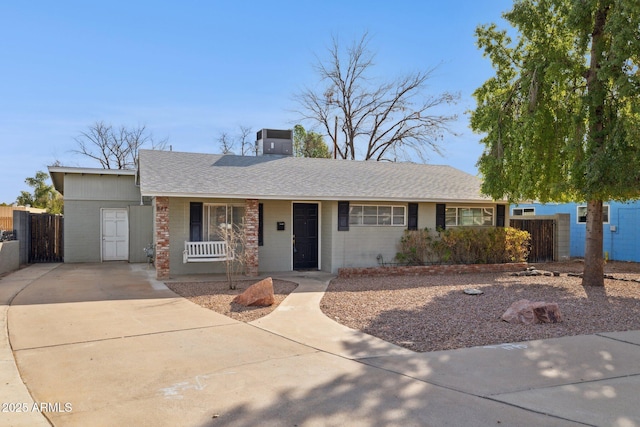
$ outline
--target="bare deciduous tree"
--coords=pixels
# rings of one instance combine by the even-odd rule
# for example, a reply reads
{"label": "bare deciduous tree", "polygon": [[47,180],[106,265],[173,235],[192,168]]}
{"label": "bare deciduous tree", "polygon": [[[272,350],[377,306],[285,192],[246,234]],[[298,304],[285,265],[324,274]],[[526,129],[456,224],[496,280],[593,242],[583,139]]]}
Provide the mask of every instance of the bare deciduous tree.
{"label": "bare deciduous tree", "polygon": [[241,156],[252,155],[257,155],[257,148],[255,142],[251,140],[251,136],[253,133],[251,128],[243,125],[238,126],[239,131],[238,135],[238,139],[240,143],[241,151]]}
{"label": "bare deciduous tree", "polygon": [[164,150],[168,142],[166,138],[156,142],[151,134],[144,125],[133,128],[122,126],[116,129],[112,125],[98,120],[86,130],[82,132],[75,139],[78,145],[78,149],[72,151],[86,156],[99,162],[104,169],[127,169],[136,168],[139,148],[149,144],[151,149]]}
{"label": "bare deciduous tree", "polygon": [[436,95],[425,95],[426,84],[434,69],[412,73],[391,81],[378,83],[368,75],[374,65],[374,56],[368,49],[369,36],[365,33],[359,41],[353,43],[344,54],[335,36],[331,47],[328,49],[329,57],[325,63],[319,59],[315,69],[321,81],[321,90],[307,88],[295,96],[302,118],[320,125],[334,144],[337,157],[348,159],[362,157],[366,160],[393,160],[399,156],[405,158],[414,153],[423,161],[427,149],[440,153],[439,143],[445,133],[453,133],[447,126],[458,117],[453,114],[435,113],[436,108],[456,103],[460,95],[447,92]]}
{"label": "bare deciduous tree", "polygon": [[231,291],[237,289],[237,279],[239,274],[243,271],[248,259],[246,250],[247,242],[247,232],[243,222],[240,224],[235,224],[231,223],[224,223],[220,225],[220,234],[225,242],[226,250],[225,267],[227,282]]}
{"label": "bare deciduous tree", "polygon": [[223,154],[236,154],[235,149],[236,145],[239,145],[239,155],[243,156],[252,155],[257,155],[257,149],[255,145],[255,141],[251,141],[252,130],[251,128],[243,125],[239,125],[237,134],[233,136],[226,132],[221,132],[218,138],[219,148]]}
{"label": "bare deciduous tree", "polygon": [[233,149],[234,143],[226,132],[221,132],[218,138],[219,146],[220,149],[222,154],[233,154]]}

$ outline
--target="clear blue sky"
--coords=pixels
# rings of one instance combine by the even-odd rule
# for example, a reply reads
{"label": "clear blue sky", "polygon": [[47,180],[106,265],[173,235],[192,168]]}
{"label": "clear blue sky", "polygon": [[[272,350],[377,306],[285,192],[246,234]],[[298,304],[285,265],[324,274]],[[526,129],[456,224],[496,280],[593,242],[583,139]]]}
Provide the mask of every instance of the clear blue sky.
{"label": "clear blue sky", "polygon": [[480,23],[501,22],[501,13],[511,8],[511,0],[321,1],[121,1],[38,1],[0,2],[0,144],[2,155],[0,167],[0,202],[13,203],[21,190],[32,191],[23,181],[57,160],[67,166],[100,167],[97,163],[71,152],[77,147],[74,137],[97,121],[129,126],[146,125],[157,139],[167,138],[175,151],[219,152],[217,139],[222,131],[233,134],[240,124],[256,130],[263,128],[292,128],[297,122],[293,95],[305,86],[313,86],[318,80],[312,68],[317,56],[323,58],[333,35],[346,44],[368,31],[372,38],[369,47],[376,52],[375,74],[383,78],[440,65],[429,82],[430,92],[460,91],[462,98],[456,109],[461,118],[454,127],[461,136],[447,136],[443,144],[444,156],[429,155],[429,163],[448,164],[476,175],[475,165],[482,150],[478,137],[469,130],[466,112],[475,106],[471,93],[493,74],[490,64],[475,46],[474,30]]}

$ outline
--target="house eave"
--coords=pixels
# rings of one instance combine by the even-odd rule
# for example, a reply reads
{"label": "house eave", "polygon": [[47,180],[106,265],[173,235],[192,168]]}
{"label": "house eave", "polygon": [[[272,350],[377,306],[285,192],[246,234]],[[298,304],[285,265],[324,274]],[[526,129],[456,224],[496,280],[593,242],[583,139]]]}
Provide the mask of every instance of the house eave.
{"label": "house eave", "polygon": [[143,191],[141,196],[151,197],[189,198],[194,199],[247,199],[270,200],[311,201],[341,201],[362,202],[429,203],[440,203],[461,205],[468,204],[483,204],[506,203],[506,200],[495,200],[481,198],[475,199],[429,198],[401,197],[353,196],[300,195],[284,195],[270,194],[266,195],[246,194],[206,193],[172,193]]}

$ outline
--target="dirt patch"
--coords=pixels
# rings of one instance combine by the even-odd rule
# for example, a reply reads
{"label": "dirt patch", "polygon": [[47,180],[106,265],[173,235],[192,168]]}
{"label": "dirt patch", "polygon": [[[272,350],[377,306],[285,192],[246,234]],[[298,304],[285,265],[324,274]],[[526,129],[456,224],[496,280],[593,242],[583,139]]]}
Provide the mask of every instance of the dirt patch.
{"label": "dirt patch", "polygon": [[262,317],[270,313],[297,287],[296,283],[280,280],[273,280],[275,302],[272,306],[264,307],[247,307],[233,303],[231,301],[258,280],[247,280],[245,281],[237,281],[237,290],[230,290],[227,282],[221,281],[195,282],[171,282],[166,284],[170,289],[179,295],[201,306],[240,321],[249,322]]}

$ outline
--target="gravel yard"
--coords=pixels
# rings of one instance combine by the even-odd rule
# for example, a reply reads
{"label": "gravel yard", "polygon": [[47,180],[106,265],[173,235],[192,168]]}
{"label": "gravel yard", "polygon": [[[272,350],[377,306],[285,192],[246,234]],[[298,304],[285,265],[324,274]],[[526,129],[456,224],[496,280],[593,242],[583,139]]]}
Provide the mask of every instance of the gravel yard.
{"label": "gravel yard", "polygon": [[[593,333],[632,330],[640,330],[640,286],[639,282],[605,279],[605,288],[584,288],[580,278],[566,276],[568,272],[582,273],[582,263],[570,262],[536,265],[537,270],[563,272],[559,277],[513,277],[509,273],[446,275],[432,276],[334,279],[321,302],[321,308],[326,315],[342,324],[415,351],[422,352],[488,345]],[[536,301],[557,302],[563,317],[563,323],[528,325],[510,324],[499,319],[512,303],[521,299]],[[604,272],[623,279],[640,279],[640,269],[637,264],[609,262]],[[462,291],[467,288],[481,289],[485,294],[475,296],[467,295]]]}
{"label": "gravel yard", "polygon": [[[513,277],[508,273],[441,275],[411,277],[395,276],[376,278],[333,279],[321,303],[321,309],[329,317],[340,323],[418,352],[516,342],[565,336],[640,329],[640,283],[631,280],[640,280],[640,263],[608,262],[604,271],[619,280],[605,279],[605,288],[583,288],[580,277],[568,277],[566,273],[581,273],[583,266],[579,261],[534,265],[539,271],[561,272],[560,277]],[[239,281],[237,290],[229,290],[226,282],[196,282],[166,283],[171,290],[197,304],[238,320],[249,322],[270,313],[297,286],[293,283],[274,279],[276,305],[262,308],[242,307],[230,301],[255,281]],[[518,325],[505,322],[499,319],[511,304],[520,299],[558,303],[564,322],[555,324]],[[463,292],[467,287],[483,290],[483,295],[471,296]]]}

